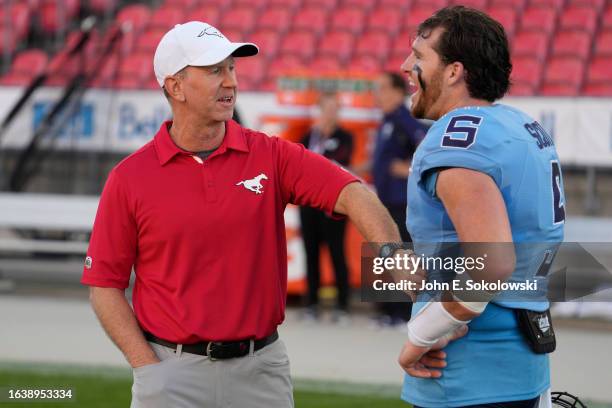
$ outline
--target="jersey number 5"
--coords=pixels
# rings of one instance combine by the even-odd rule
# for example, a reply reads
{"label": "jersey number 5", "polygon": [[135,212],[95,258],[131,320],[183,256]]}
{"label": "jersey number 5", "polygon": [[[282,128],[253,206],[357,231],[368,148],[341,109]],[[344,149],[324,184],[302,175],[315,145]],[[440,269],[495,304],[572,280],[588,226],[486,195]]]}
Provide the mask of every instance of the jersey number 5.
{"label": "jersey number 5", "polygon": [[446,147],[468,149],[475,141],[478,127],[482,121],[481,117],[466,115],[462,115],[451,118],[442,139],[441,144],[442,147]]}
{"label": "jersey number 5", "polygon": [[553,202],[553,223],[556,224],[563,223],[565,220],[565,205],[561,187],[561,171],[560,166],[558,161],[555,160],[551,161],[551,166]]}

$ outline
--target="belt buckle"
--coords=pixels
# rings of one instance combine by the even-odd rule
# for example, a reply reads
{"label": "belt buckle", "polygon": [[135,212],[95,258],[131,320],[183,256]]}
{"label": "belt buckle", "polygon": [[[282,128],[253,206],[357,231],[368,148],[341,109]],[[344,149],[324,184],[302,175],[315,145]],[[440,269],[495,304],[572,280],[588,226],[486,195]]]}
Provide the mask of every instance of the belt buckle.
{"label": "belt buckle", "polygon": [[212,356],[212,346],[217,344],[215,343],[211,341],[212,342],[209,342],[206,348],[206,353],[209,359],[209,360],[213,361],[218,360],[218,359]]}

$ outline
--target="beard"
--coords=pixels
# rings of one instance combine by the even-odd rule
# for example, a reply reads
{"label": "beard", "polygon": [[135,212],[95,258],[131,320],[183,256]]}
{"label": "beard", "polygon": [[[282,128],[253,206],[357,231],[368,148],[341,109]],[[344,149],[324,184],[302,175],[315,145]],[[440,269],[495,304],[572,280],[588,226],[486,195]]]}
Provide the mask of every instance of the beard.
{"label": "beard", "polygon": [[[416,103],[413,103],[411,107],[412,116],[418,119],[428,119],[437,120],[438,118],[433,117],[433,113],[431,111],[432,106],[434,105],[439,98],[442,92],[442,74],[441,70],[437,70],[432,76],[431,80],[427,84],[423,83],[422,77],[419,76],[419,90],[417,91],[418,95]],[[421,86],[426,85],[426,87]]]}

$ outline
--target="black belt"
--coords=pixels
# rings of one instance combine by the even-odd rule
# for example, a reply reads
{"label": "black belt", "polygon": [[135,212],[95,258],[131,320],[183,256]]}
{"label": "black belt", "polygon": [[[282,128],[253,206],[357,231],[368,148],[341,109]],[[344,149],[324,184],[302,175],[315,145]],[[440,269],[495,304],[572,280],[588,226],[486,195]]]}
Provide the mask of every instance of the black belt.
{"label": "black belt", "polygon": [[[242,357],[250,353],[250,344],[251,340],[240,340],[242,341],[222,342],[201,342],[182,345],[182,351],[184,352],[206,356],[213,360],[218,360]],[[268,345],[276,341],[279,337],[278,332],[276,331],[269,336],[258,340],[254,340],[254,351],[259,350]],[[159,338],[148,332],[144,332],[145,339],[151,342],[177,350],[177,344]]]}

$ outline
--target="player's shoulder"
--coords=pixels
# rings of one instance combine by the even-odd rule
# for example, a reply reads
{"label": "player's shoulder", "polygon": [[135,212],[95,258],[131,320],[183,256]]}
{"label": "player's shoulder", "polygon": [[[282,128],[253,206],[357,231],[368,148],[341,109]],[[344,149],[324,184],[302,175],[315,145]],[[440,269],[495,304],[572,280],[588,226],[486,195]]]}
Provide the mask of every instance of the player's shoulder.
{"label": "player's shoulder", "polygon": [[529,117],[519,110],[506,105],[496,104],[491,106],[485,106],[463,107],[449,112],[434,123],[427,134],[426,141],[429,149],[444,149],[455,150],[488,151],[496,148],[503,144],[511,142],[523,123],[527,123]]}

